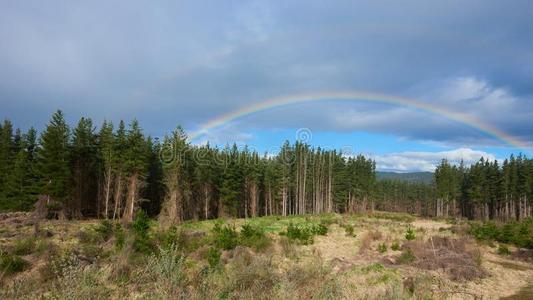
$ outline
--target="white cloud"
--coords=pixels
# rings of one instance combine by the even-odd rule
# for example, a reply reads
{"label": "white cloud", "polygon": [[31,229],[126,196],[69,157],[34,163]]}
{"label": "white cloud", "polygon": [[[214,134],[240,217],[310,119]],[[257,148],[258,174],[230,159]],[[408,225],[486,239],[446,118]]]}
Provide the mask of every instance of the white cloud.
{"label": "white cloud", "polygon": [[229,123],[224,126],[220,128],[213,130],[208,131],[197,137],[192,141],[193,144],[198,145],[204,145],[208,143],[208,142],[213,145],[225,145],[229,141],[234,142],[238,145],[244,145],[255,137],[252,133],[245,132],[238,130],[238,126],[234,126],[233,123]]}
{"label": "white cloud", "polygon": [[454,150],[435,152],[407,152],[393,153],[381,155],[370,155],[376,161],[377,169],[384,171],[406,172],[415,171],[434,171],[436,167],[442,159],[446,159],[452,163],[458,164],[462,159],[467,166],[474,163],[482,157],[490,160],[494,160],[495,156],[489,153],[483,151],[475,150],[468,148],[459,148]]}

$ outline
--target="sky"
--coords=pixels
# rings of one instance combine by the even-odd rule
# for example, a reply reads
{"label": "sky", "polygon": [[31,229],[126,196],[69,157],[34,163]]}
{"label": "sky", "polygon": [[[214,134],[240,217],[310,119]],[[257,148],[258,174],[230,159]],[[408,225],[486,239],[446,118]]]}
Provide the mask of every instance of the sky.
{"label": "sky", "polygon": [[[114,121],[138,119],[147,135],[162,136],[180,124],[191,134],[213,120],[270,99],[303,94],[346,92],[368,92],[409,99],[452,115],[459,114],[469,122],[460,122],[441,114],[411,106],[363,100],[343,101],[326,97],[317,101],[274,107],[238,117],[209,130],[190,142],[200,144],[207,142],[221,146],[233,142],[271,153],[286,140],[304,139],[311,145],[343,150],[347,155],[364,154],[376,160],[378,169],[397,172],[432,171],[441,158],[470,163],[480,158],[501,159],[513,153],[533,153],[533,21],[533,2],[529,1],[340,1],[135,1],[0,1],[0,118],[9,118],[17,127],[42,129],[56,109],[62,109],[73,126],[81,116],[91,117],[97,125],[105,119]],[[512,145],[478,127],[492,128],[516,142]]]}

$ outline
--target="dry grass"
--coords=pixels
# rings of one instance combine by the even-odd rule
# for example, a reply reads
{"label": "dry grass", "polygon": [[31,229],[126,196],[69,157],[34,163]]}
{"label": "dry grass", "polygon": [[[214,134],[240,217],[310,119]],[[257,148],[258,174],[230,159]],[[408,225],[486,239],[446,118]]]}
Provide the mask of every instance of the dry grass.
{"label": "dry grass", "polygon": [[370,230],[368,231],[362,236],[359,251],[360,253],[364,253],[371,249],[374,241],[378,241],[382,239],[384,237],[383,236],[382,232],[377,229],[373,229],[375,230]]}
{"label": "dry grass", "polygon": [[[15,249],[16,240],[21,239],[18,245],[19,253],[30,253],[23,257],[31,262],[32,268],[9,278],[0,289],[0,299],[34,299],[36,295],[59,299],[122,299],[126,298],[145,299],[390,299],[466,298],[472,295],[482,295],[493,286],[499,286],[490,291],[490,298],[517,290],[529,280],[533,280],[533,267],[513,271],[499,261],[515,259],[513,255],[502,257],[493,254],[495,250],[484,246],[481,250],[487,258],[483,260],[484,270],[480,265],[481,253],[473,240],[459,237],[453,231],[459,227],[429,220],[416,220],[409,223],[405,218],[392,216],[368,217],[361,215],[342,215],[342,224],[350,224],[360,234],[348,237],[344,228],[330,221],[335,215],[324,222],[332,223],[326,236],[317,236],[314,244],[302,246],[290,242],[286,237],[278,235],[291,222],[303,224],[320,221],[320,217],[296,216],[287,218],[275,217],[251,219],[246,221],[269,229],[267,234],[274,244],[262,254],[250,247],[240,246],[223,252],[220,263],[215,266],[209,266],[205,253],[211,246],[207,233],[210,227],[201,222],[187,225],[192,230],[180,226],[174,234],[153,230],[151,237],[161,248],[152,254],[136,253],[128,241],[122,249],[115,248],[112,237],[108,242],[99,242],[99,246],[110,255],[87,261],[85,245],[92,245],[92,236],[79,236],[79,232],[95,225],[99,222],[44,222],[42,228],[53,233],[51,237],[39,237],[34,245],[23,238],[32,235],[31,227],[7,228],[4,232],[17,232],[17,236],[11,236],[0,241],[10,249]],[[389,249],[396,241],[405,249],[409,248],[415,258],[412,262],[394,265],[394,258],[400,253],[389,251],[380,255],[375,249],[383,242]],[[408,226],[418,229],[415,241],[405,241],[405,231]],[[526,266],[529,253],[519,253],[513,248],[513,253],[525,257],[521,263]],[[515,282],[512,286],[502,283],[507,276]],[[172,240],[179,245],[173,247],[164,247]],[[48,255],[46,249],[54,248],[53,255]],[[459,289],[464,294],[449,294]],[[490,277],[484,277],[490,270]],[[492,260],[500,262],[493,265]]]}
{"label": "dry grass", "polygon": [[453,280],[470,280],[478,278],[482,278],[487,275],[487,271],[481,267],[481,253],[479,249],[470,239],[464,238],[457,238],[441,237],[435,236],[426,241],[409,241],[404,244],[403,248],[411,250],[416,259],[410,264],[418,268],[429,270],[442,270]]}

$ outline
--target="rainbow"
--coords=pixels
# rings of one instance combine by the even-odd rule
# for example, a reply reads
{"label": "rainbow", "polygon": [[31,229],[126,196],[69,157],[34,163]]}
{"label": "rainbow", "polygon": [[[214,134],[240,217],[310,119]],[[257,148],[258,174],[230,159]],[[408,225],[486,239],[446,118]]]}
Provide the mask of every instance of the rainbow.
{"label": "rainbow", "polygon": [[327,101],[355,101],[370,102],[403,106],[413,108],[445,117],[449,119],[466,125],[482,132],[517,149],[530,153],[528,144],[502,131],[471,116],[459,112],[449,111],[432,104],[412,99],[395,96],[365,92],[352,91],[350,92],[325,92],[284,96],[272,98],[246,106],[222,115],[210,120],[199,127],[199,129],[191,133],[190,140],[193,141],[212,130],[222,126],[239,118],[259,112],[279,107],[297,104]]}

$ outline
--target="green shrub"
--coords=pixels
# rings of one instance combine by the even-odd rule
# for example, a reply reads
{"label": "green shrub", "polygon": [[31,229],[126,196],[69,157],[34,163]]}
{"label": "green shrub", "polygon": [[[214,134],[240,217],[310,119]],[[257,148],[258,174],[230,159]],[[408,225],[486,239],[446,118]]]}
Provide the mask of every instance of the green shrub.
{"label": "green shrub", "polygon": [[533,249],[533,218],[528,218],[520,221],[513,221],[503,224],[498,224],[493,222],[475,223],[471,223],[468,233],[474,236],[476,239],[490,242],[494,240],[503,243],[511,243],[521,248]]}
{"label": "green shrub", "polygon": [[77,236],[81,244],[99,244],[103,242],[104,240],[102,236],[92,228],[84,228],[77,233]]}
{"label": "green shrub", "polygon": [[208,264],[210,268],[216,268],[220,263],[221,252],[219,249],[211,247],[212,248],[209,248],[205,254],[205,258],[207,259]]}
{"label": "green shrub", "polygon": [[500,246],[499,244],[498,251],[497,249],[498,254],[503,255],[510,255],[511,253],[507,246],[502,244]]}
{"label": "green shrub", "polygon": [[411,249],[407,248],[407,249],[403,251],[401,255],[397,258],[397,263],[404,264],[410,263],[414,261],[416,258],[414,254]]}
{"label": "green shrub", "polygon": [[164,248],[168,248],[173,246],[174,245],[180,247],[180,245],[178,245],[178,241],[180,237],[176,226],[172,226],[167,230],[159,237],[161,245]]}
{"label": "green shrub", "polygon": [[238,245],[239,241],[239,235],[236,230],[234,226],[222,226],[218,223],[212,228],[212,236],[214,245],[219,249],[230,250],[234,248]]}
{"label": "green shrub", "polygon": [[96,226],[95,231],[101,236],[104,241],[106,241],[112,236],[113,232],[113,224],[108,220],[102,220],[98,226]]}
{"label": "green shrub", "polygon": [[85,257],[92,260],[97,259],[103,256],[104,254],[103,248],[101,246],[93,244],[82,244],[81,249],[81,251]]}
{"label": "green shrub", "polygon": [[346,234],[346,236],[348,236],[355,237],[356,235],[354,233],[354,226],[350,224],[347,224],[343,226],[345,230]]}
{"label": "green shrub", "polygon": [[313,234],[318,235],[327,235],[328,231],[328,228],[326,224],[321,223],[319,224],[313,225],[311,228]]}
{"label": "green shrub", "polygon": [[61,253],[57,252],[51,255],[46,262],[39,270],[42,280],[45,281],[52,280],[63,276],[69,272],[69,270],[78,266],[80,262],[77,256],[70,252],[65,252]]}
{"label": "green shrub", "polygon": [[114,230],[115,238],[115,246],[117,250],[122,250],[125,244],[126,239],[126,235],[124,230],[120,224],[121,223],[116,223]]}
{"label": "green shrub", "polygon": [[415,233],[413,229],[409,227],[406,232],[405,237],[408,240],[414,240],[416,237]]}
{"label": "green shrub", "polygon": [[36,247],[36,238],[32,236],[24,238],[15,241],[13,252],[13,254],[18,255],[28,255],[34,252]]}
{"label": "green shrub", "polygon": [[150,223],[149,218],[143,210],[140,210],[136,215],[134,220],[132,224],[132,229],[134,234],[133,247],[136,251],[143,253],[148,253],[152,252],[153,246],[151,241],[149,237]]}
{"label": "green shrub", "polygon": [[373,263],[367,266],[362,268],[362,270],[364,273],[375,272],[380,272],[386,269],[385,268],[381,263]]}
{"label": "green shrub", "polygon": [[387,245],[384,243],[380,243],[378,246],[378,250],[380,253],[384,253],[387,252]]}
{"label": "green shrub", "polygon": [[313,235],[312,231],[308,228],[304,226],[299,226],[295,225],[291,222],[288,226],[286,232],[284,233],[290,241],[294,241],[300,244],[306,245],[314,243],[313,242]]}
{"label": "green shrub", "polygon": [[4,274],[9,275],[17,273],[23,271],[30,266],[30,263],[19,256],[17,255],[10,255],[6,253],[0,253],[0,274]]}
{"label": "green shrub", "polygon": [[396,251],[400,250],[400,246],[398,241],[394,241],[391,246],[391,249],[395,251]]}
{"label": "green shrub", "polygon": [[257,226],[253,226],[249,224],[244,224],[241,229],[240,236],[241,244],[245,246],[253,248],[258,251],[266,249],[271,244],[271,240],[266,236],[265,232],[261,228]]}

